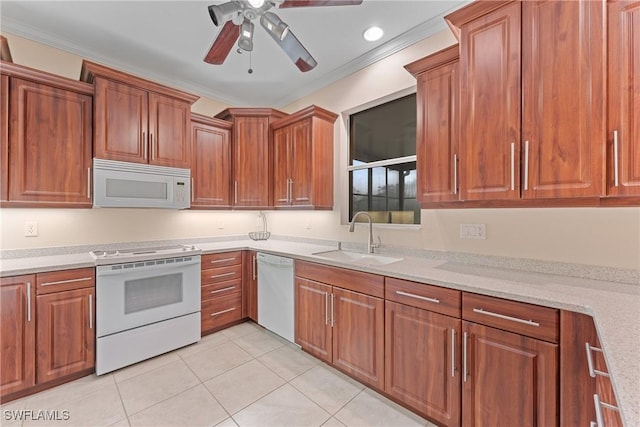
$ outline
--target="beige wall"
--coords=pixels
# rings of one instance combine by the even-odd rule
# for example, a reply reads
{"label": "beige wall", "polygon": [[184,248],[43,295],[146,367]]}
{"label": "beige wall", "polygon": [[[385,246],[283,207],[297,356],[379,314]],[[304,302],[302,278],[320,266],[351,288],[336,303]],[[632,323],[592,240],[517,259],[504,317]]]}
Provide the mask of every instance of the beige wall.
{"label": "beige wall", "polygon": [[[639,269],[640,265],[640,208],[574,208],[570,209],[498,209],[422,210],[422,226],[401,229],[376,227],[375,233],[381,236],[383,244],[437,250],[448,250]],[[66,245],[244,234],[257,228],[257,212],[177,211],[133,209],[0,209],[1,232],[0,243],[2,249],[28,248]],[[345,204],[347,136],[344,119],[349,112],[414,89],[415,81],[401,66],[455,43],[449,31],[443,31],[283,108],[289,113],[313,103],[341,114],[335,128],[335,180],[336,210],[329,212],[267,212],[270,229],[273,233],[295,236],[364,241],[366,234],[364,227],[358,226],[355,233],[348,233],[344,220],[343,208]],[[15,62],[72,78],[78,78],[82,59],[77,56],[6,33]],[[481,223],[487,225],[487,240],[463,240],[458,237],[460,223]],[[193,106],[193,111],[212,116],[227,106],[214,100],[201,99]],[[24,221],[38,221],[40,236],[33,238],[23,238]]]}

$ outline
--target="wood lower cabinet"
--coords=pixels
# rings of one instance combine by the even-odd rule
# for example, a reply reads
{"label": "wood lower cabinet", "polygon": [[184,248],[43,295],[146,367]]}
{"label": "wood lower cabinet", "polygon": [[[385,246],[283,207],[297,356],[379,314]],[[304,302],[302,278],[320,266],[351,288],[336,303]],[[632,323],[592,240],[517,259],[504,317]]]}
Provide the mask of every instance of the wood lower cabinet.
{"label": "wood lower cabinet", "polygon": [[640,37],[640,1],[607,1],[608,81],[607,169],[607,196],[640,196],[640,46],[637,42]]}
{"label": "wood lower cabinet", "polygon": [[244,251],[242,255],[243,258],[242,262],[243,266],[242,281],[242,318],[248,318],[256,322],[258,321],[258,299],[257,276],[257,251]]}
{"label": "wood lower cabinet", "polygon": [[191,150],[192,154],[191,167],[192,187],[191,208],[231,208],[231,123],[216,119],[209,118],[201,115],[192,114],[191,125]]}
{"label": "wood lower cabinet", "polygon": [[272,123],[274,158],[274,207],[279,208],[294,208],[331,209],[333,204],[333,125],[338,115],[316,106],[311,106],[292,115]]}
{"label": "wood lower cabinet", "polygon": [[[306,351],[329,363],[367,385],[382,390],[384,386],[384,320],[383,277],[361,272],[352,272],[344,269],[321,266],[305,262],[296,262],[296,274],[295,341]],[[347,284],[351,282],[357,284],[359,275],[373,282],[369,287],[369,293],[332,286],[331,277],[338,283]]]}
{"label": "wood lower cabinet", "polygon": [[201,331],[202,335],[214,332],[242,319],[242,295],[243,281],[242,251],[235,251],[203,255],[201,261]]}
{"label": "wood lower cabinet", "polygon": [[273,169],[272,165],[273,157],[272,140],[270,128],[270,124],[274,121],[287,115],[274,109],[242,108],[232,108],[223,111],[214,117],[233,122],[232,135],[232,198],[232,205],[237,208],[251,208],[265,209],[273,206]]}
{"label": "wood lower cabinet", "polygon": [[8,113],[8,122],[2,127],[2,157],[3,175],[2,192],[3,206],[28,207],[91,207],[92,117],[93,90],[91,86],[13,64],[3,63],[3,116]]}
{"label": "wood lower cabinet", "polygon": [[459,136],[459,46],[456,44],[405,66],[408,71],[417,78],[417,126],[416,147],[418,178],[417,198],[420,203],[451,201],[460,201],[460,195],[458,182]]}
{"label": "wood lower cabinet", "polygon": [[184,168],[189,168],[191,163],[191,105],[199,97],[90,62],[85,60],[82,65],[81,79],[95,85],[94,155],[98,158]]}
{"label": "wood lower cabinet", "polygon": [[617,405],[605,360],[592,317],[581,313],[562,311],[560,315],[561,336],[560,355],[560,404],[562,409],[560,420],[560,426],[592,425],[590,423],[598,422],[594,397],[597,393],[600,403],[601,422],[608,427],[617,427],[623,425],[619,411],[604,405]]}
{"label": "wood lower cabinet", "polygon": [[79,269],[36,274],[37,292],[37,384],[44,383],[82,371],[91,372],[95,367],[95,268]]}
{"label": "wood lower cabinet", "polygon": [[36,343],[35,281],[35,275],[0,278],[0,398],[35,386],[36,374],[35,365]]}

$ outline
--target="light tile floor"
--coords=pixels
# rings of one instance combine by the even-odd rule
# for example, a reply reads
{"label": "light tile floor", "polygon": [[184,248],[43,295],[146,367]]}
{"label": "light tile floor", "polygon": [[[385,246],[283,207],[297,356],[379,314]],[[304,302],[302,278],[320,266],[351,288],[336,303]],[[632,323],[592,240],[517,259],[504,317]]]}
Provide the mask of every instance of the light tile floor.
{"label": "light tile floor", "polygon": [[[280,427],[291,426],[434,426],[428,422],[305,353],[286,341],[251,322],[247,322],[205,337],[198,343],[99,377],[94,375],[3,405],[0,422],[2,426],[274,426]],[[57,411],[58,418],[69,418],[57,421],[32,419],[42,415],[41,411]],[[28,419],[17,420],[19,413]]]}

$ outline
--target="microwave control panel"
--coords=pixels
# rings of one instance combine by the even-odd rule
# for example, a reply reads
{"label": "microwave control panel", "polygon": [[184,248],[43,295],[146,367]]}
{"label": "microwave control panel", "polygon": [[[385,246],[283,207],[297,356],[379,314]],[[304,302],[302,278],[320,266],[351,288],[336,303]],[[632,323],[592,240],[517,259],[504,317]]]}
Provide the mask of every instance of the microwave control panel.
{"label": "microwave control panel", "polygon": [[174,187],[174,202],[177,206],[175,207],[183,208],[181,207],[189,208],[189,202],[190,188],[188,180],[176,180]]}

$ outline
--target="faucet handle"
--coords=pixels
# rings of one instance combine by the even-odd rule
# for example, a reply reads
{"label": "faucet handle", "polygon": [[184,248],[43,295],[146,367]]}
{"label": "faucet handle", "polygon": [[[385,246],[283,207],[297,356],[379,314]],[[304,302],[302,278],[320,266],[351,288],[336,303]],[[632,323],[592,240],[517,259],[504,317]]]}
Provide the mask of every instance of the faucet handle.
{"label": "faucet handle", "polygon": [[372,244],[372,248],[379,248],[381,245],[381,241],[380,236],[377,236],[377,243]]}

